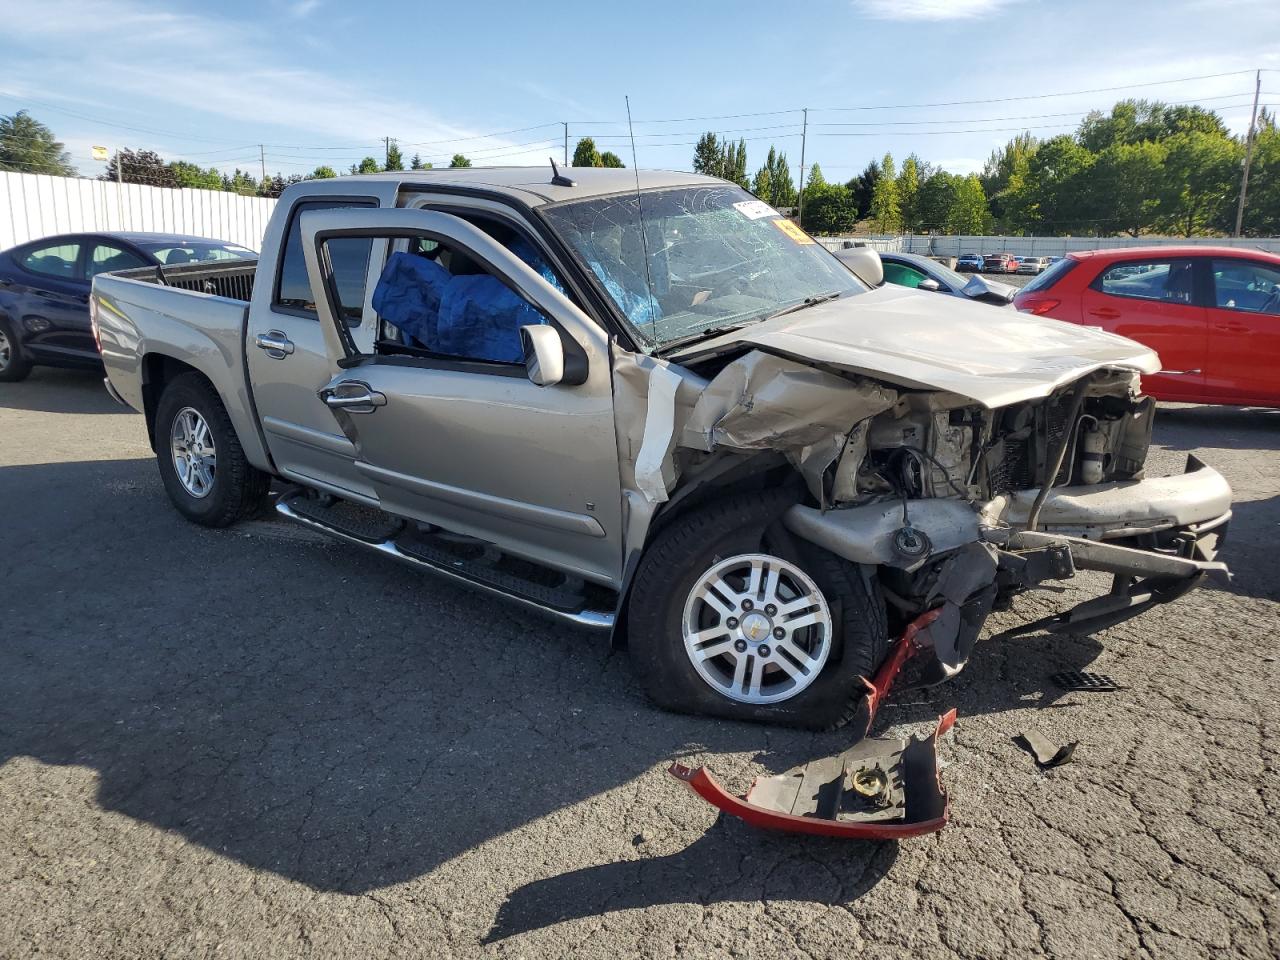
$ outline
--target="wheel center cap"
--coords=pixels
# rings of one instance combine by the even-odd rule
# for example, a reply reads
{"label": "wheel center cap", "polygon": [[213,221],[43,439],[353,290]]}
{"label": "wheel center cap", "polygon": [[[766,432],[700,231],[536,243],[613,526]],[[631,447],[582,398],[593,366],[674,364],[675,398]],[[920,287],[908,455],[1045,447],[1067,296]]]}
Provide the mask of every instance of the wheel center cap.
{"label": "wheel center cap", "polygon": [[770,636],[772,625],[770,620],[764,613],[752,612],[745,615],[741,621],[741,631],[744,638],[754,643],[762,642]]}

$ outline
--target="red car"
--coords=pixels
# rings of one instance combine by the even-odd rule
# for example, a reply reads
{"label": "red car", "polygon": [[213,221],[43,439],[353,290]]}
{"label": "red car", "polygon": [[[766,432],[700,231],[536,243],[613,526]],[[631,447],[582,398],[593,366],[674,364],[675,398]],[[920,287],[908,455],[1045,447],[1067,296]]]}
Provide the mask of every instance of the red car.
{"label": "red car", "polygon": [[1158,374],[1143,377],[1143,390],[1160,400],[1280,407],[1280,256],[1249,249],[1199,246],[1169,246],[1074,252],[1050,266],[1015,297],[1014,304],[1021,311],[1103,329],[1143,343],[1158,352],[1163,367]]}
{"label": "red car", "polygon": [[1016,273],[1018,265],[1018,261],[1012,254],[1006,253],[985,255],[983,263],[983,272],[992,273]]}

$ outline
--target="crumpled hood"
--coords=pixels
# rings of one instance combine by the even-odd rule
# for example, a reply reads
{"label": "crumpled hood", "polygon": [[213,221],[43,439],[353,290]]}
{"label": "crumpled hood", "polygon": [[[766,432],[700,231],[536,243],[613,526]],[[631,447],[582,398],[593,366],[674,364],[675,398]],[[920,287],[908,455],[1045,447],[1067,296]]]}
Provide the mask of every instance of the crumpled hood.
{"label": "crumpled hood", "polygon": [[1129,339],[1094,329],[949,297],[888,285],[858,295],[820,304],[689,346],[669,358],[681,363],[737,345],[751,345],[801,361],[826,364],[907,387],[950,391],[992,408],[1044,396],[1094,370],[1105,367],[1120,367],[1150,374],[1160,369],[1155,352]]}

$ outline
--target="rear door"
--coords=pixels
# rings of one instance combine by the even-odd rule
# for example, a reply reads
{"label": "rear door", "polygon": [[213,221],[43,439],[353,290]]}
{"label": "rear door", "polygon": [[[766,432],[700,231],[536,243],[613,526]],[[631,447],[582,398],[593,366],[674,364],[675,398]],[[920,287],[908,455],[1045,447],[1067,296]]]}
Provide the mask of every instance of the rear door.
{"label": "rear door", "polygon": [[1202,396],[1207,358],[1208,315],[1196,294],[1195,266],[1192,258],[1147,258],[1108,264],[1082,293],[1082,323],[1126,336],[1156,350],[1162,365],[1160,373],[1143,377],[1143,390],[1159,399],[1196,401]]}
{"label": "rear door", "polygon": [[[312,212],[303,219],[309,274],[329,342],[334,376],[323,392],[336,423],[356,449],[355,467],[369,480],[383,509],[494,543],[507,552],[613,586],[621,575],[622,515],[608,342],[605,332],[568,299],[543,253],[530,238],[512,233],[510,244],[451,214],[438,211],[399,209]],[[338,317],[329,246],[356,237],[411,243],[388,267],[375,298],[385,314],[372,350],[356,346]],[[530,380],[521,356],[519,326],[530,323],[554,325],[566,347],[566,379],[541,388]]]}
{"label": "rear door", "polygon": [[1248,258],[1205,258],[1213,291],[1210,299],[1208,349],[1205,380],[1206,400],[1225,403],[1280,405],[1280,267]]}
{"label": "rear door", "polygon": [[[381,184],[361,183],[362,195],[309,196],[298,200],[283,220],[275,221],[264,238],[264,251],[278,251],[273,274],[256,276],[246,331],[246,361],[256,409],[273,462],[282,476],[352,499],[374,502],[377,497],[369,480],[354,467],[355,450],[317,394],[332,378],[332,368],[308,278],[303,253],[300,218],[307,211],[331,209],[367,209],[394,204],[398,183]],[[371,240],[358,239],[334,243],[330,249],[342,315],[354,338],[371,343],[373,315],[367,301],[370,293]]]}

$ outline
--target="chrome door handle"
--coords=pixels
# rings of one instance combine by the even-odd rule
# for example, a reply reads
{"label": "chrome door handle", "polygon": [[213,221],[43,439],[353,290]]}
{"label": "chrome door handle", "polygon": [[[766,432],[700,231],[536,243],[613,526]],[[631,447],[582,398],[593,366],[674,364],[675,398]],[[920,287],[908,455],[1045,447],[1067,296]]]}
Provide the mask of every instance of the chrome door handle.
{"label": "chrome door handle", "polygon": [[318,396],[330,409],[341,409],[351,413],[372,413],[379,407],[385,406],[387,402],[386,394],[373,390],[368,384],[358,381],[347,381],[335,387],[326,387],[319,391]]}
{"label": "chrome door handle", "polygon": [[268,356],[277,359],[282,359],[294,352],[294,345],[282,331],[272,330],[267,333],[256,335],[254,343],[257,347],[267,352]]}

